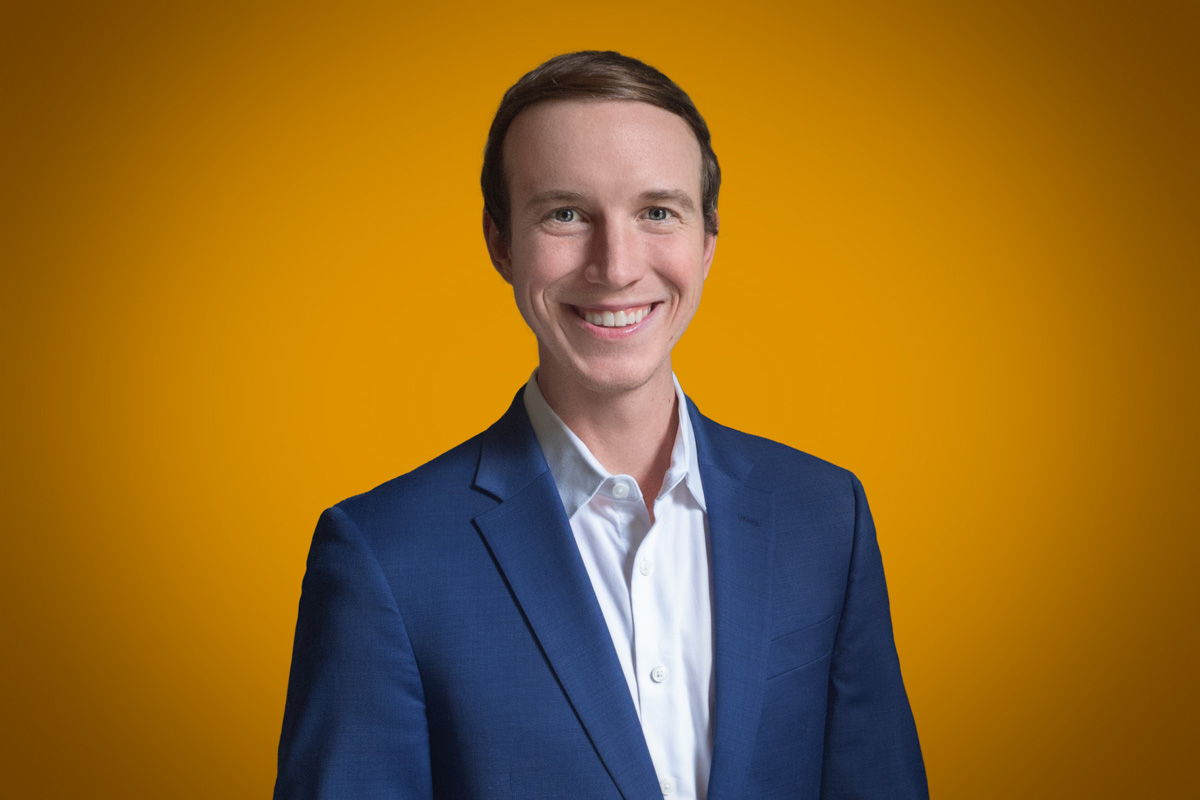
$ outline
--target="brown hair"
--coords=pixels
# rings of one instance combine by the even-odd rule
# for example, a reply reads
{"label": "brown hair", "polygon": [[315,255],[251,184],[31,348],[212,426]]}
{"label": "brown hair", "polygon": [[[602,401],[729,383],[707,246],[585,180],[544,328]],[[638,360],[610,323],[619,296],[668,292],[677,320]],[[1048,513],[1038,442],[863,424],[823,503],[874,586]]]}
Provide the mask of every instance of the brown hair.
{"label": "brown hair", "polygon": [[716,211],[721,175],[706,123],[686,93],[665,75],[647,64],[613,51],[580,51],[554,57],[525,75],[505,93],[491,125],[485,150],[481,179],[485,208],[502,236],[509,236],[510,212],[508,187],[503,161],[503,144],[510,125],[520,112],[536,103],[554,100],[581,99],[613,99],[639,101],[670,111],[686,121],[695,135],[701,149],[701,202],[707,234],[717,234]]}

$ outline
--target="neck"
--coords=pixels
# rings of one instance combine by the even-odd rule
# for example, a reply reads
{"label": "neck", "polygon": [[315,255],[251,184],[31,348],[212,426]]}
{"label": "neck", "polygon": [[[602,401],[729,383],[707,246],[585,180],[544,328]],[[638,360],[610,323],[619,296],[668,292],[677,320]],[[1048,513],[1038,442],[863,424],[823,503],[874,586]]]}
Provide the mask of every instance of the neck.
{"label": "neck", "polygon": [[668,366],[654,380],[634,389],[615,392],[591,392],[573,383],[553,380],[539,371],[538,384],[549,405],[610,473],[630,475],[637,481],[653,519],[653,505],[665,478],[678,428],[678,413],[674,383]]}

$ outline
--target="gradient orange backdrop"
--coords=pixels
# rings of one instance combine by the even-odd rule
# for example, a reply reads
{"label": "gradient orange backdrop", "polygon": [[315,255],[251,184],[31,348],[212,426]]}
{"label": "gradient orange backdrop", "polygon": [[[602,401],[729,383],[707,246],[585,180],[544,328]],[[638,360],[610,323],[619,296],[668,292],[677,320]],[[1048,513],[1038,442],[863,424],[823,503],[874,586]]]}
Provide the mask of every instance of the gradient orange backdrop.
{"label": "gradient orange backdrop", "polygon": [[675,4],[427,3],[5,3],[0,6],[0,249],[2,262],[4,547],[0,563],[0,767],[6,796],[55,798],[268,797],[301,577],[312,528],[322,508],[416,466],[491,423],[535,364],[534,344],[483,250],[477,177],[487,124],[503,90],[528,68],[566,49],[615,48],[650,61],[687,88],[709,121],[725,175],[720,243],[701,312],[677,352],[676,372],[704,412],[729,425],[784,441],[857,471],[872,500],[890,580],[897,639],[936,798],[1180,798],[1194,789],[1200,701],[1196,678],[1197,299],[1200,209],[1200,14],[1191,3],[742,3]]}

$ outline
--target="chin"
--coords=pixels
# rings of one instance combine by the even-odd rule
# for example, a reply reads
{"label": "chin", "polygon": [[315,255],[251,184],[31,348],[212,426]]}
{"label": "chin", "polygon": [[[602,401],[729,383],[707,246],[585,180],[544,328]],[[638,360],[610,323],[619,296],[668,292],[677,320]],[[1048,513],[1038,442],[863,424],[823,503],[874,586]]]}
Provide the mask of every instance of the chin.
{"label": "chin", "polygon": [[[598,394],[619,394],[639,389],[654,380],[660,373],[660,369],[638,368],[627,365],[620,365],[610,368],[579,369],[575,376],[578,383],[589,391]],[[669,375],[669,366],[666,371]]]}

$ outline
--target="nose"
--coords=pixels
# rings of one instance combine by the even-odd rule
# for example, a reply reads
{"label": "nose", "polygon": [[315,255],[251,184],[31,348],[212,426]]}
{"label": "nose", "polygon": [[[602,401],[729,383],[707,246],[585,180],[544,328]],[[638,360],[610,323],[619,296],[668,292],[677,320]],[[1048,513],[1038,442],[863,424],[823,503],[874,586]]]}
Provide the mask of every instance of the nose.
{"label": "nose", "polygon": [[588,263],[584,273],[585,278],[591,283],[615,289],[631,285],[644,277],[645,265],[638,243],[636,230],[622,225],[619,221],[603,220],[594,227],[592,239],[589,244]]}

